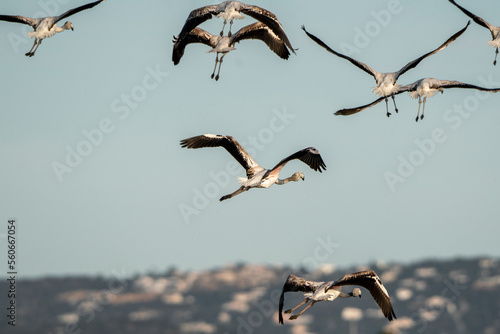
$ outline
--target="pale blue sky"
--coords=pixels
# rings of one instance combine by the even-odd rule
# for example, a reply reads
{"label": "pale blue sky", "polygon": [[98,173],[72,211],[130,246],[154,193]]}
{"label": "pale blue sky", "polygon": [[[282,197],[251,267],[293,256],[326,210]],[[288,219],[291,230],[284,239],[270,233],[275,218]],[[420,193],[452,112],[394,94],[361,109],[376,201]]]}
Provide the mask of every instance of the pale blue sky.
{"label": "pale blue sky", "polygon": [[[450,90],[429,100],[424,121],[415,124],[418,103],[402,94],[397,99],[400,112],[387,119],[384,103],[351,117],[332,116],[336,110],[372,102],[374,79],[351,64],[324,51],[302,32],[301,24],[337,51],[348,45],[358,48],[352,56],[381,71],[393,71],[438,46],[467,23],[468,18],[446,0],[396,1],[363,0],[346,2],[316,1],[317,6],[305,5],[303,1],[251,1],[277,14],[293,46],[300,49],[285,62],[259,41],[244,41],[225,57],[219,82],[210,79],[215,57],[205,45],[189,45],[178,67],[171,62],[172,35],[178,35],[190,10],[210,3],[202,1],[110,0],[70,18],[76,28],[44,41],[34,58],[24,57],[31,45],[24,26],[0,21],[0,56],[3,64],[0,120],[1,234],[6,232],[8,217],[18,219],[19,272],[22,277],[75,274],[109,274],[116,269],[131,274],[175,266],[184,269],[205,269],[237,261],[299,265],[313,256],[321,237],[340,243],[330,257],[321,261],[338,265],[365,264],[371,261],[407,261],[424,258],[484,255],[499,256],[500,214],[500,159],[497,153],[500,140],[499,94],[477,95],[474,91]],[[237,176],[245,176],[241,167],[236,174],[228,165],[233,158],[221,148],[192,150],[181,149],[179,140],[204,133],[229,134],[256,152],[255,159],[268,169],[288,155],[311,145],[320,150],[328,170],[320,175],[298,161],[290,162],[282,171],[284,178],[299,170],[305,173],[305,182],[252,190],[220,204],[217,198],[238,189]],[[500,66],[493,67],[494,50],[486,43],[492,38],[487,30],[473,23],[458,40],[401,77],[398,83],[407,84],[423,77],[456,80],[482,85],[481,77],[500,88]],[[499,2],[462,0],[458,2],[493,24],[500,24]],[[4,0],[0,13],[30,16],[41,11],[43,2]],[[223,21],[214,18],[200,27],[218,34]],[[81,160],[66,161],[70,150],[87,153]],[[387,183],[387,173],[402,174],[404,182]],[[82,4],[83,0],[60,5],[58,13]],[[233,31],[255,20],[248,17],[235,23]],[[56,174],[53,165],[65,165],[73,171]],[[425,141],[430,149],[427,155],[420,150],[416,142]],[[402,161],[413,161],[414,167],[404,169]],[[209,192],[206,201],[199,197],[199,192]],[[393,12],[390,17],[380,14],[389,8]],[[363,41],[359,31],[371,34]],[[213,175],[221,177],[218,185]]]}

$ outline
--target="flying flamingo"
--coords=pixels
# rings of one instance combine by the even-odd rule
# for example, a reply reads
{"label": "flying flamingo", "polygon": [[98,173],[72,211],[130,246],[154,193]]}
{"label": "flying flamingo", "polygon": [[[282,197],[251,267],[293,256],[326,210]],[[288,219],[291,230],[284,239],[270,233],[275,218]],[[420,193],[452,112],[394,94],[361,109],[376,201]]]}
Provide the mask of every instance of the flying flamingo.
{"label": "flying flamingo", "polygon": [[279,317],[279,323],[283,324],[283,318],[284,294],[287,292],[303,292],[305,298],[303,302],[291,309],[284,311],[285,314],[290,314],[298,308],[306,303],[310,302],[302,311],[297,314],[290,316],[290,320],[296,319],[305,311],[319,301],[333,301],[337,298],[361,297],[361,290],[355,287],[352,292],[347,293],[341,292],[341,286],[348,285],[357,285],[366,288],[370,293],[382,311],[385,317],[390,321],[396,318],[388,292],[375,272],[370,270],[344,275],[341,279],[336,281],[322,282],[310,281],[295,275],[290,274],[283,287],[279,302],[279,307],[278,311]]}
{"label": "flying flamingo", "polygon": [[[288,59],[290,54],[284,41],[278,36],[266,25],[261,22],[257,22],[242,28],[232,36],[225,36],[213,35],[202,29],[197,27],[193,28],[189,33],[175,37],[174,35],[174,44],[172,58],[174,65],[178,64],[184,53],[184,50],[187,45],[193,43],[201,43],[213,47],[208,53],[217,53],[214,70],[211,76],[213,80],[218,63],[219,69],[215,78],[216,82],[219,78],[220,70],[224,58],[226,54],[237,49],[233,46],[242,40],[253,39],[258,39],[262,41],[274,52],[283,59]],[[222,56],[219,61],[219,54],[222,54]]]}
{"label": "flying flamingo", "polygon": [[354,65],[371,75],[375,78],[377,85],[373,91],[377,95],[382,96],[386,103],[386,113],[388,117],[392,114],[388,110],[388,97],[391,96],[394,103],[395,111],[398,112],[394,96],[397,94],[401,87],[402,86],[395,84],[400,76],[416,66],[424,59],[442,50],[455,40],[466,30],[470,23],[470,20],[465,27],[456,33],[440,46],[436,49],[423,55],[415,60],[411,61],[399,70],[395,72],[385,73],[379,73],[367,65],[350,57],[337,52],[329,47],[317,37],[307,32],[304,26],[301,27],[311,39],[331,53],[337,56],[345,59],[349,61]]}
{"label": "flying flamingo", "polygon": [[61,20],[84,10],[92,8],[97,5],[107,0],[99,0],[67,11],[59,16],[47,17],[39,18],[35,19],[27,17],[21,16],[0,15],[0,20],[17,23],[20,23],[30,25],[34,30],[33,32],[29,32],[28,36],[35,39],[34,43],[30,51],[24,55],[29,57],[33,57],[38,48],[41,44],[43,39],[51,37],[58,33],[62,32],[69,29],[74,30],[74,24],[68,21],[62,26],[58,28],[57,23]]}
{"label": "flying flamingo", "polygon": [[279,179],[279,174],[283,167],[291,160],[298,159],[308,165],[312,169],[320,172],[327,169],[317,149],[310,147],[299,151],[282,160],[273,169],[266,169],[260,166],[248,153],[233,137],[224,135],[205,134],[182,140],[180,143],[182,147],[194,149],[208,147],[223,147],[246,169],[247,178],[239,178],[240,188],[234,192],[220,198],[221,201],[231,198],[241,193],[253,188],[268,188],[274,184],[282,185],[292,181],[305,180],[303,172],[296,172],[290,177],[283,180]]}
{"label": "flying flamingo", "polygon": [[[468,89],[475,89],[477,90],[495,93],[500,91],[500,88],[487,88],[461,82],[457,81],[442,80],[431,78],[424,78],[418,80],[411,84],[401,87],[397,94],[408,92],[411,98],[418,99],[419,103],[418,111],[416,121],[424,119],[424,111],[427,98],[433,97],[439,92],[443,93],[445,89],[455,88]],[[358,107],[340,110],[335,113],[335,115],[341,115],[345,116],[354,114],[380,103],[384,98],[382,97],[366,105]],[[421,116],[420,114],[420,108],[423,103]]]}

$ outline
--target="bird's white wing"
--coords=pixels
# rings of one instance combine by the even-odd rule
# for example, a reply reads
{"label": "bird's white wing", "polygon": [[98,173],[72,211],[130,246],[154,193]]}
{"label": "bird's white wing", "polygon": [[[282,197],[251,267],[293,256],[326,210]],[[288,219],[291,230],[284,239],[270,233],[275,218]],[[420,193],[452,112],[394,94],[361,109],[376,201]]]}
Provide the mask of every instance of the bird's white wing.
{"label": "bird's white wing", "polygon": [[324,48],[329,52],[339,57],[343,58],[347,60],[362,70],[371,75],[375,78],[375,77],[377,73],[376,71],[366,64],[356,60],[350,57],[337,52],[332,49],[317,37],[309,33],[305,28],[305,26],[302,26],[302,28],[309,37],[318,44]]}
{"label": "bird's white wing", "polygon": [[175,37],[173,41],[174,43],[172,55],[172,60],[176,66],[180,61],[184,53],[185,48],[188,44],[197,43],[201,43],[210,46],[214,47],[212,40],[213,35],[202,29],[195,26],[189,33]]}
{"label": "bird's white wing", "polygon": [[246,26],[242,28],[234,34],[231,38],[231,44],[234,44],[242,40],[249,39],[258,39],[262,41],[274,52],[283,59],[288,59],[290,54],[286,46],[284,41],[277,35],[267,26],[261,22],[256,22],[256,23]]}
{"label": "bird's white wing", "polygon": [[71,9],[64,13],[60,15],[55,19],[54,24],[61,20],[62,20],[68,17],[84,10],[92,8],[97,5],[107,0],[97,0],[99,1],[92,2],[73,9]]}
{"label": "bird's white wing", "polygon": [[371,271],[364,271],[345,275],[340,280],[336,281],[326,289],[326,291],[335,287],[347,285],[358,285],[367,289],[379,306],[386,318],[390,321],[397,318],[393,309],[388,292],[375,272],[370,270]]}
{"label": "bird's white wing", "polygon": [[257,6],[240,3],[239,11],[263,23],[271,29],[284,43],[294,54],[295,52],[281,24],[278,20],[275,14],[267,10]]}
{"label": "bird's white wing", "polygon": [[246,169],[248,178],[251,178],[257,169],[262,169],[254,159],[250,155],[233,137],[224,135],[205,134],[203,135],[197,136],[185,139],[180,141],[181,147],[191,148],[193,149],[207,147],[223,147]]}
{"label": "bird's white wing", "polygon": [[316,171],[322,172],[322,169],[326,171],[326,166],[319,152],[316,148],[312,147],[307,148],[299,151],[295,153],[280,161],[272,170],[282,167],[288,162],[295,159],[298,159],[308,165],[312,169]]}
{"label": "bird's white wing", "polygon": [[283,325],[283,319],[282,312],[284,304],[284,294],[287,292],[315,292],[317,288],[323,284],[323,282],[310,281],[295,275],[290,274],[287,279],[283,286],[282,291],[279,302],[279,323]]}
{"label": "bird's white wing", "polygon": [[400,76],[409,70],[417,66],[421,61],[430,56],[442,50],[464,33],[465,31],[468,27],[470,23],[470,20],[465,27],[453,35],[446,41],[440,46],[434,50],[425,54],[422,56],[412,61],[407,64],[397,72],[395,74],[396,80],[397,80],[399,76]]}

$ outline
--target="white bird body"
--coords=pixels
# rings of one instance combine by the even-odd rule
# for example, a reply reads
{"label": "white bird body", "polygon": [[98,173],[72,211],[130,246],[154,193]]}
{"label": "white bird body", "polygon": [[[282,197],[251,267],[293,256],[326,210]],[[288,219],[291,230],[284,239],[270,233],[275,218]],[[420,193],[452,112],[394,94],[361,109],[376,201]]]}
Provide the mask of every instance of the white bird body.
{"label": "white bird body", "polygon": [[49,17],[41,19],[40,23],[37,24],[37,28],[33,31],[28,33],[28,37],[42,40],[53,36],[57,33],[59,33],[69,29],[74,30],[74,27],[72,23],[68,21],[62,27],[58,27],[57,23],[53,23],[56,21],[57,17]]}
{"label": "white bird body", "polygon": [[266,169],[260,166],[236,140],[231,136],[208,134],[188,138],[181,141],[181,146],[189,148],[217,147],[220,146],[224,147],[246,170],[247,178],[239,178],[240,188],[231,194],[221,197],[220,201],[228,199],[252,188],[268,188],[274,184],[282,185],[292,181],[294,182],[305,179],[303,172],[296,172],[291,177],[281,180],[279,176],[281,170],[291,160],[298,159],[307,164],[312,169],[320,172],[327,169],[319,153],[319,151],[312,147],[307,148],[297,152],[280,161],[273,169]]}
{"label": "white bird body", "polygon": [[283,180],[279,179],[279,175],[281,170],[285,165],[279,167],[272,170],[262,168],[255,170],[253,176],[249,179],[250,178],[239,177],[238,180],[241,186],[252,188],[269,188],[274,184],[278,184],[282,185],[290,181],[297,181],[301,179],[304,180],[304,174],[301,172],[295,173],[287,180]]}
{"label": "white bird body", "polygon": [[397,80],[397,72],[387,73],[379,73],[374,71],[375,78],[377,85],[373,90],[376,95],[386,97],[391,96],[397,93],[401,87],[401,85],[396,84]]}
{"label": "white bird body", "polygon": [[217,11],[219,12],[216,16],[225,20],[226,21],[231,21],[235,19],[244,19],[244,16],[239,12],[243,6],[242,2],[236,1],[227,1],[217,5]]}
{"label": "white bird body", "polygon": [[368,74],[374,77],[377,85],[372,91],[377,95],[383,97],[386,103],[386,115],[389,116],[391,115],[388,110],[388,97],[391,97],[394,103],[395,111],[398,112],[394,96],[399,93],[401,86],[396,84],[399,77],[411,69],[415,67],[424,59],[442,50],[455,40],[466,30],[470,23],[469,21],[465,27],[453,35],[440,46],[437,48],[409,62],[399,70],[395,72],[381,73],[378,72],[366,64],[336,51],[332,49],[317,37],[311,34],[302,25],[302,28],[309,37],[319,45],[326,49],[329,52],[339,57],[347,60]]}
{"label": "white bird body", "polygon": [[358,288],[353,289],[352,296],[347,293],[343,293],[340,288],[336,287],[329,290],[327,290],[335,281],[330,281],[328,282],[321,282],[322,284],[317,288],[315,292],[304,293],[304,297],[308,300],[319,301],[332,301],[338,298],[338,297],[347,298],[356,296],[360,297],[361,295],[360,289]]}
{"label": "white bird body", "polygon": [[211,38],[215,39],[215,46],[210,50],[206,52],[209,53],[227,53],[231,51],[236,50],[232,44],[232,38],[227,36],[222,36],[213,35]]}
{"label": "white bird body", "polygon": [[57,23],[63,19],[84,10],[92,8],[106,0],[99,0],[97,1],[80,6],[67,11],[59,16],[46,17],[33,19],[28,17],[8,15],[0,15],[0,20],[5,21],[30,25],[34,31],[28,32],[28,36],[35,39],[34,43],[30,51],[24,55],[31,57],[33,56],[44,39],[51,37],[58,33],[62,32],[69,29],[74,30],[74,25],[68,21],[62,26],[58,27]]}
{"label": "white bird body", "polygon": [[268,188],[276,182],[278,178],[276,177],[274,180],[270,178],[265,178],[267,172],[268,174],[269,170],[262,168],[261,170],[254,172],[254,174],[250,179],[248,178],[242,177],[238,177],[238,181],[241,186],[254,188],[252,187],[261,188]]}
{"label": "white bird body", "polygon": [[439,93],[439,92],[443,93],[444,89],[442,86],[442,81],[437,79],[431,78],[425,78],[419,80],[412,84],[407,89],[414,89],[408,92],[409,96],[414,99],[418,99],[422,97],[432,97]]}

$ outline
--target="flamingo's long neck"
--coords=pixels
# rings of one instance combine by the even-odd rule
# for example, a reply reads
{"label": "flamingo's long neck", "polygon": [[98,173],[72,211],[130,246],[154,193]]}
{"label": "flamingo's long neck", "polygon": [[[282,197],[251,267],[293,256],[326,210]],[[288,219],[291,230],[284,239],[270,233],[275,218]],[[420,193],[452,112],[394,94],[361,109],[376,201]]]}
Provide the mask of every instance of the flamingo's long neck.
{"label": "flamingo's long neck", "polygon": [[286,178],[282,180],[280,179],[279,178],[276,182],[277,185],[283,185],[291,181],[292,179],[292,177],[288,177],[290,178]]}
{"label": "flamingo's long neck", "polygon": [[339,297],[343,298],[347,298],[354,297],[353,293],[352,292],[348,293],[340,292]]}

